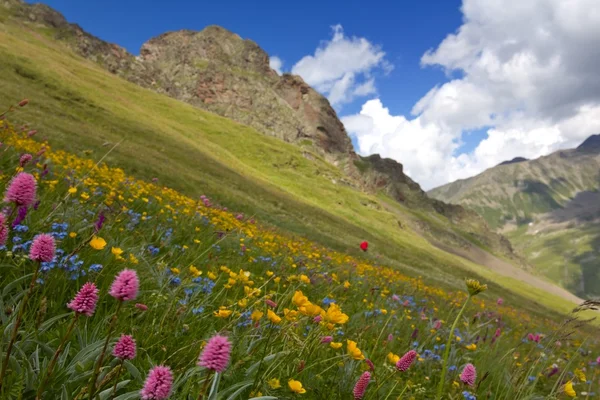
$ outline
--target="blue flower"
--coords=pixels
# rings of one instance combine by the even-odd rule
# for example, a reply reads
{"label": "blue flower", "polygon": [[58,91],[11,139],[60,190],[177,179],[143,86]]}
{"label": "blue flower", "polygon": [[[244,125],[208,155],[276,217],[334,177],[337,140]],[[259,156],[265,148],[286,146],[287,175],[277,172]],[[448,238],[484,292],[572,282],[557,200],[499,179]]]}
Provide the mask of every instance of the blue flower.
{"label": "blue flower", "polygon": [[96,273],[101,271],[103,267],[101,264],[92,264],[88,269],[89,272],[96,272]]}
{"label": "blue flower", "polygon": [[192,311],[193,315],[196,315],[201,313],[204,312],[204,307],[200,306],[202,307],[193,308]]}

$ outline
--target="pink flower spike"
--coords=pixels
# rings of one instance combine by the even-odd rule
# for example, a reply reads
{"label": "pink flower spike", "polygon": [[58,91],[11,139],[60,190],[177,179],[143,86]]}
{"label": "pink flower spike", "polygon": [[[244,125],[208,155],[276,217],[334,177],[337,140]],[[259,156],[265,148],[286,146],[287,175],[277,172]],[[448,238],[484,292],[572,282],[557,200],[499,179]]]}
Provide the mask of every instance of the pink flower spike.
{"label": "pink flower spike", "polygon": [[273,301],[269,299],[266,299],[265,302],[269,307],[276,308],[278,304]]}
{"label": "pink flower spike", "polygon": [[128,269],[123,269],[117,276],[113,282],[110,290],[109,294],[116,299],[122,301],[134,300],[137,296],[139,288],[139,280],[136,271]]}
{"label": "pink flower spike", "polygon": [[400,371],[403,372],[407,370],[412,364],[416,358],[418,353],[414,350],[410,350],[410,351],[406,353],[400,358],[396,364],[396,368]]}
{"label": "pink flower spike", "polygon": [[5,245],[8,237],[9,229],[7,225],[6,217],[1,211],[0,214],[0,246],[1,246]]}
{"label": "pink flower spike", "polygon": [[4,202],[12,202],[16,205],[30,207],[34,203],[36,195],[37,183],[34,177],[30,173],[21,172],[14,177],[10,182],[5,194]]}
{"label": "pink flower spike", "polygon": [[123,334],[118,341],[115,346],[112,353],[114,357],[124,360],[130,360],[136,357],[136,343],[132,336]]}
{"label": "pink flower spike", "polygon": [[321,315],[318,315],[313,318],[313,322],[318,324],[319,323],[323,320],[322,319]]}
{"label": "pink flower spike", "polygon": [[20,158],[19,163],[20,167],[23,167],[29,163],[32,159],[33,158],[31,154],[25,153]]}
{"label": "pink flower spike", "polygon": [[360,400],[364,397],[366,390],[371,378],[371,375],[369,371],[365,371],[360,377],[356,383],[354,388],[353,391],[354,399],[356,400]]}
{"label": "pink flower spike", "polygon": [[231,350],[231,344],[226,336],[214,335],[208,342],[200,356],[197,365],[213,370],[220,373],[225,370],[229,362]]}
{"label": "pink flower spike", "polygon": [[460,375],[460,380],[465,384],[469,386],[474,386],[476,379],[477,374],[476,372],[476,368],[470,363],[469,362],[464,368],[461,374]]}
{"label": "pink flower spike", "polygon": [[138,309],[142,311],[146,311],[148,310],[148,306],[144,304],[140,303],[136,303],[135,306]]}
{"label": "pink flower spike", "polygon": [[66,306],[78,314],[82,314],[91,317],[94,313],[97,304],[99,291],[95,284],[90,282],[88,282],[83,285],[79,291],[70,303]]}
{"label": "pink flower spike", "polygon": [[331,336],[326,336],[322,337],[320,342],[323,344],[331,343],[333,341],[333,337]]}
{"label": "pink flower spike", "polygon": [[150,370],[140,394],[142,400],[164,400],[170,397],[173,380],[173,375],[170,368],[165,366],[156,366]]}
{"label": "pink flower spike", "polygon": [[29,258],[34,261],[43,262],[51,262],[54,257],[56,247],[54,238],[48,234],[38,234],[33,240],[30,250],[29,254]]}

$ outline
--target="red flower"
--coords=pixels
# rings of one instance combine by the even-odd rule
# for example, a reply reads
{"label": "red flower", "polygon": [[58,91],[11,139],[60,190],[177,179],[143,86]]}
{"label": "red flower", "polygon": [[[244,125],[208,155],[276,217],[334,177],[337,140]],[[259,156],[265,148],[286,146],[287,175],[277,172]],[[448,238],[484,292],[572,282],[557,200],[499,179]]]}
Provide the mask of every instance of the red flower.
{"label": "red flower", "polygon": [[365,253],[368,249],[368,243],[367,241],[363,241],[360,245],[361,250],[365,251]]}

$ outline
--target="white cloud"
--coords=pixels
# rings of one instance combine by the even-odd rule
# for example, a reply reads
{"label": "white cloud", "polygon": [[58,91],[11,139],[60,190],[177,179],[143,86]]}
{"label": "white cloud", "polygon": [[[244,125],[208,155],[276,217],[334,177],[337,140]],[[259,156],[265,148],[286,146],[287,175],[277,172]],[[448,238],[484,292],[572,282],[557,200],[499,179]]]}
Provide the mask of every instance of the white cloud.
{"label": "white cloud", "polygon": [[[535,158],[561,148],[575,146],[591,134],[600,133],[600,75],[597,68],[600,63],[600,4],[595,0],[573,0],[569,2],[558,0],[463,0],[464,22],[457,32],[446,37],[437,48],[425,52],[421,61],[423,66],[440,66],[451,75],[458,71],[460,76],[432,89],[415,104],[409,117],[392,115],[379,100],[367,101],[358,115],[342,118],[347,129],[357,140],[360,154],[378,153],[402,162],[411,176],[427,189],[460,178],[468,177],[505,160],[520,156]],[[460,147],[467,131],[487,128],[487,137],[470,153],[461,152]]]}
{"label": "white cloud", "polygon": [[275,72],[279,75],[283,74],[282,73],[283,62],[282,61],[279,57],[275,56],[271,56],[269,59],[269,65],[271,69],[275,70]]}
{"label": "white cloud", "polygon": [[385,54],[381,49],[364,38],[352,37],[345,36],[341,25],[332,26],[333,34],[331,40],[322,42],[313,55],[307,55],[297,62],[292,68],[292,73],[299,75],[309,84],[326,95],[335,107],[349,102],[358,97],[373,94],[376,90],[372,73],[378,70],[388,73],[393,68],[385,59]]}

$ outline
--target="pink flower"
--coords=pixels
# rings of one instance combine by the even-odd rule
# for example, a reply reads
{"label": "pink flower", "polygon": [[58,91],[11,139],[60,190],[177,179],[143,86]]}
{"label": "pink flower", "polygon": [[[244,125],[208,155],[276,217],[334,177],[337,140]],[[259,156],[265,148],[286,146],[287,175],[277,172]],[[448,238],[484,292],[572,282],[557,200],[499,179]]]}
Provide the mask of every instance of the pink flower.
{"label": "pink flower", "polygon": [[141,310],[142,311],[146,311],[148,310],[148,306],[144,304],[140,303],[136,303],[135,306],[137,308]]}
{"label": "pink flower", "polygon": [[418,353],[414,350],[410,350],[410,351],[406,353],[400,358],[396,364],[396,368],[400,371],[403,372],[407,370],[412,364],[416,358]]}
{"label": "pink flower", "polygon": [[374,371],[374,365],[372,361],[368,359],[365,359],[366,364],[368,365],[370,370],[373,371]]}
{"label": "pink flower", "polygon": [[497,305],[499,305],[499,306],[503,305],[504,300],[502,298],[498,298],[497,301]]}
{"label": "pink flower", "polygon": [[318,324],[319,323],[322,321],[322,316],[320,315],[318,315],[313,318],[313,322]]}
{"label": "pink flower", "polygon": [[326,336],[322,337],[320,342],[324,344],[331,343],[333,341],[333,337],[331,336]]}
{"label": "pink flower", "polygon": [[35,202],[37,184],[35,178],[30,173],[21,172],[14,177],[10,182],[5,194],[4,202],[13,202],[18,206],[30,206]]}
{"label": "pink flower", "polygon": [[392,333],[388,334],[387,340],[388,342],[392,342],[394,338],[392,334],[390,334]]}
{"label": "pink flower", "polygon": [[477,374],[476,372],[476,368],[470,363],[468,363],[464,368],[461,374],[460,375],[460,380],[465,384],[469,386],[474,386]]}
{"label": "pink flower", "polygon": [[164,400],[170,397],[173,380],[173,375],[170,368],[165,366],[156,366],[150,370],[140,394],[141,398],[145,400]]}
{"label": "pink flower", "polygon": [[398,295],[394,294],[392,297],[393,300],[396,301],[400,301],[400,297]]}
{"label": "pink flower", "polygon": [[436,320],[433,327],[434,329],[438,330],[440,329],[442,325],[442,321],[438,319],[439,320]]}
{"label": "pink flower", "polygon": [[9,231],[6,220],[6,216],[2,213],[0,211],[0,246],[1,246],[5,245],[7,240]]}
{"label": "pink flower", "polygon": [[532,341],[536,343],[539,343],[541,339],[541,336],[539,334],[535,334],[529,333],[527,337],[530,341]]}
{"label": "pink flower", "polygon": [[93,315],[97,304],[99,290],[94,283],[88,282],[83,285],[79,291],[70,303],[66,306],[78,314],[82,314],[89,317]]}
{"label": "pink flower", "polygon": [[229,362],[231,350],[231,344],[226,336],[214,335],[208,342],[200,356],[197,365],[213,370],[220,373],[225,370]]}
{"label": "pink flower", "polygon": [[109,294],[116,299],[122,301],[134,300],[137,296],[139,288],[139,280],[136,271],[128,269],[123,269],[117,276],[113,282],[110,290]]}
{"label": "pink flower", "polygon": [[123,360],[130,360],[135,358],[136,352],[136,343],[132,336],[122,334],[118,342],[116,343],[112,353],[114,357],[119,358]]}
{"label": "pink flower", "polygon": [[353,391],[354,399],[356,400],[360,400],[363,398],[371,378],[371,375],[369,371],[365,371],[360,377],[356,383],[354,388]]}
{"label": "pink flower", "polygon": [[55,252],[55,240],[51,235],[47,234],[38,234],[33,240],[30,250],[29,254],[29,258],[34,261],[43,262],[50,262],[53,260]]}
{"label": "pink flower", "polygon": [[278,304],[273,301],[269,299],[266,299],[265,302],[269,307],[276,308]]}
{"label": "pink flower", "polygon": [[20,157],[19,164],[22,168],[23,167],[29,163],[32,159],[33,158],[31,154],[25,153],[27,154],[24,154]]}

